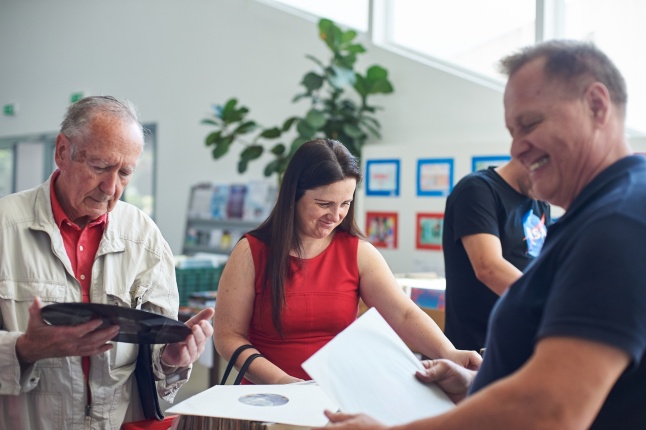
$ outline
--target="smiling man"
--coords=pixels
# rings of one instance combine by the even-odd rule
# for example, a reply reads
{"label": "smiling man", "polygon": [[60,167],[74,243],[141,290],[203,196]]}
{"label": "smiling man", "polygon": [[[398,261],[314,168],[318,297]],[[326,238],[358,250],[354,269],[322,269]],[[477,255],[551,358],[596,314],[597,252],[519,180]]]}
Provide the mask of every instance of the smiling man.
{"label": "smiling man", "polygon": [[[437,382],[459,405],[448,413],[402,426],[406,429],[643,429],[646,418],[643,402],[646,397],[646,294],[643,271],[646,249],[646,158],[633,154],[625,138],[626,89],[622,76],[609,59],[593,45],[570,41],[551,41],[527,48],[503,60],[502,67],[509,77],[504,96],[505,120],[512,137],[512,157],[520,161],[530,173],[537,197],[567,209],[565,214],[549,228],[542,252],[501,298],[493,309],[483,364],[477,375],[441,359],[425,363],[427,371],[418,375],[423,382]],[[384,428],[367,416],[327,413],[340,429]]]}

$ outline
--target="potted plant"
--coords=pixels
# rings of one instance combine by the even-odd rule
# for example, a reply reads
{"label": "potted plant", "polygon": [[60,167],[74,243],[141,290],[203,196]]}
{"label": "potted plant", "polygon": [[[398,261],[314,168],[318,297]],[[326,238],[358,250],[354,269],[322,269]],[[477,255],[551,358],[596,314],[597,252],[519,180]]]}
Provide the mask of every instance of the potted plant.
{"label": "potted plant", "polygon": [[[291,102],[309,101],[307,109],[303,116],[288,117],[280,126],[264,127],[248,117],[250,109],[239,104],[237,98],[231,98],[221,105],[215,105],[213,113],[201,123],[216,127],[205,139],[206,146],[210,148],[213,159],[219,159],[225,155],[231,146],[237,142],[245,146],[238,162],[238,172],[243,173],[247,170],[249,162],[258,159],[267,149],[274,157],[264,168],[264,175],[268,177],[277,173],[279,181],[292,155],[304,142],[317,138],[328,138],[340,141],[356,156],[360,156],[362,147],[370,135],[380,137],[380,124],[374,114],[380,107],[368,103],[373,94],[388,94],[393,92],[393,87],[388,78],[388,70],[378,65],[371,65],[363,75],[353,69],[358,55],[366,52],[365,48],[354,40],[358,34],[352,30],[344,31],[328,19],[321,19],[318,24],[319,37],[331,51],[331,58],[325,63],[311,55],[307,55],[317,66],[317,70],[307,72],[300,83],[305,89],[295,96]],[[351,96],[350,89],[354,89],[354,97]],[[292,130],[291,137],[285,136]]]}

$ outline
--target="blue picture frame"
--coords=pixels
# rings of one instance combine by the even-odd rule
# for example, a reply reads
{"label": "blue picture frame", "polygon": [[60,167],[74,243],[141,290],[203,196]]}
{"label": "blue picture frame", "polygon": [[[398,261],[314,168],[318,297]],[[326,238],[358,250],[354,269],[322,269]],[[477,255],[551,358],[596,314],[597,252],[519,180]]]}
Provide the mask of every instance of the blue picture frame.
{"label": "blue picture frame", "polygon": [[511,156],[507,155],[501,155],[497,156],[473,156],[472,158],[471,171],[474,172],[480,170],[485,169],[490,166],[499,166],[511,160]]}
{"label": "blue picture frame", "polygon": [[400,159],[374,159],[366,161],[366,196],[398,197],[400,194]]}
{"label": "blue picture frame", "polygon": [[437,159],[419,159],[417,162],[417,178],[416,182],[417,196],[424,196],[441,197],[448,196],[452,190],[454,177],[454,158],[439,158]]}

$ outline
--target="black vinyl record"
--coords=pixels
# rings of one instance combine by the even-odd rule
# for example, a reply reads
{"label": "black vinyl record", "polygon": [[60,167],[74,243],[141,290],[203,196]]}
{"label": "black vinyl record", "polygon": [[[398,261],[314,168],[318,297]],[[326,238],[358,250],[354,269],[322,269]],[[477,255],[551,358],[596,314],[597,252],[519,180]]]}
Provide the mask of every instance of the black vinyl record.
{"label": "black vinyl record", "polygon": [[41,313],[44,320],[51,325],[76,325],[84,323],[96,318],[103,319],[103,324],[98,328],[105,328],[111,325],[118,325],[120,329],[118,334],[111,340],[118,342],[145,344],[160,344],[173,343],[182,341],[191,333],[191,329],[183,323],[151,312],[112,305],[93,303],[57,303],[42,307]]}

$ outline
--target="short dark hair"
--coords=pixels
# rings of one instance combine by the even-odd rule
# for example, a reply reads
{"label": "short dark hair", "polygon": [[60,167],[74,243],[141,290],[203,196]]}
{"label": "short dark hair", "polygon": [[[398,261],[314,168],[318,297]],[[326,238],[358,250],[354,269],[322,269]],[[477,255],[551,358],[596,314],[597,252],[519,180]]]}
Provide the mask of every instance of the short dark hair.
{"label": "short dark hair", "polygon": [[502,59],[499,64],[499,71],[510,77],[526,64],[531,61],[538,58],[545,58],[544,74],[549,78],[560,80],[571,85],[572,95],[580,90],[583,85],[588,85],[589,81],[580,78],[587,76],[605,85],[610,94],[611,101],[625,114],[627,99],[627,93],[625,81],[621,73],[608,56],[596,47],[594,43],[570,40],[551,40],[523,48],[519,51]]}
{"label": "short dark hair", "polygon": [[72,142],[72,157],[78,143],[85,142],[88,137],[89,131],[88,126],[97,114],[106,113],[116,116],[124,120],[131,121],[138,126],[143,136],[145,131],[138,118],[136,107],[129,100],[119,100],[111,96],[90,96],[84,98],[69,106],[61,124],[61,133]]}
{"label": "short dark hair", "polygon": [[[338,182],[352,177],[359,184],[363,178],[359,162],[342,143],[331,139],[316,139],[305,143],[296,150],[285,171],[282,180],[276,204],[267,220],[249,234],[263,241],[267,247],[267,266],[264,271],[263,294],[270,293],[272,298],[272,320],[279,333],[282,333],[281,314],[285,296],[284,285],[291,275],[290,268],[290,251],[295,251],[299,256],[302,250],[296,223],[296,204],[302,198],[306,191]],[[337,228],[355,236],[363,237],[355,218],[355,205],[353,200],[343,221]]]}

